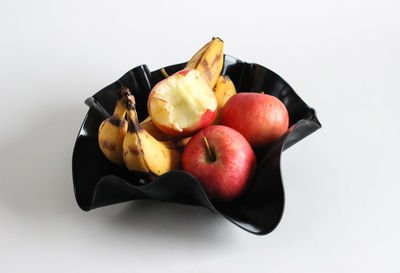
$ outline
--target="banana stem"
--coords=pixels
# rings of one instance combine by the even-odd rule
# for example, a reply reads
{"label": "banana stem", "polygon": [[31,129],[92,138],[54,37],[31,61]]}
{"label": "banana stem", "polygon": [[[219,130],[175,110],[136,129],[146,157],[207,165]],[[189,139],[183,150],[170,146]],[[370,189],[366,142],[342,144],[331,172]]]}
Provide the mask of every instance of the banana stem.
{"label": "banana stem", "polygon": [[121,87],[121,91],[120,89],[118,96],[119,95],[120,98],[125,98],[129,95],[131,95],[130,90],[126,87]]}
{"label": "banana stem", "polygon": [[135,106],[135,99],[133,95],[129,95],[127,96],[126,97],[126,107],[127,111],[128,121],[131,120],[132,122],[132,124],[135,128],[131,128],[136,130],[137,129],[136,127],[139,123],[137,114]]}
{"label": "banana stem", "polygon": [[118,98],[117,104],[113,113],[113,115],[116,119],[121,121],[125,118],[126,110],[125,104],[126,104],[128,96],[132,95],[131,94],[128,88],[124,87],[122,87],[119,92],[118,94],[119,100]]}
{"label": "banana stem", "polygon": [[216,159],[215,155],[212,150],[210,146],[206,137],[204,135],[203,139],[207,148],[209,158],[211,162],[214,162]]}
{"label": "banana stem", "polygon": [[163,67],[161,70],[161,72],[165,78],[168,78],[169,76]]}

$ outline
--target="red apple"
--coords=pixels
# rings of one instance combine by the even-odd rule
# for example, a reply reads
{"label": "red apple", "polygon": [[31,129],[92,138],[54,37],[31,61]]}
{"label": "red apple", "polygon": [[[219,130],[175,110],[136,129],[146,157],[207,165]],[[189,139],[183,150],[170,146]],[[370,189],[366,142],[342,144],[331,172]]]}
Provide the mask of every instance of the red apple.
{"label": "red apple", "polygon": [[238,132],[228,127],[220,125],[215,125],[207,127],[194,135],[185,147],[182,157],[182,161],[183,169],[193,175],[201,183],[210,199],[217,201],[229,201],[234,199],[241,195],[248,186],[256,170],[256,157],[251,147],[244,137]]}
{"label": "red apple", "polygon": [[222,109],[221,116],[221,123],[238,131],[245,137],[252,147],[257,148],[262,148],[267,146],[277,139],[281,137],[281,135],[287,131],[289,124],[289,117],[288,112],[284,104],[277,98],[270,95],[258,93],[238,93],[230,98]]}
{"label": "red apple", "polygon": [[160,82],[154,87],[149,95],[148,102],[148,110],[154,124],[163,132],[172,136],[179,137],[186,137],[195,134],[196,132],[212,123],[215,118],[217,111],[217,101],[211,88],[201,76],[197,70],[187,69],[178,72],[172,75]]}

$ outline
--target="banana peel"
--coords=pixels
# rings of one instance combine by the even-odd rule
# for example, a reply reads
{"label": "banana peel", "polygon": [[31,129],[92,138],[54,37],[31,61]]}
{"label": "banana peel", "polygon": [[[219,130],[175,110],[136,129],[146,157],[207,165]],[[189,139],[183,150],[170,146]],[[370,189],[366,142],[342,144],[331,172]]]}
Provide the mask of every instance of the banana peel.
{"label": "banana peel", "polygon": [[222,75],[218,77],[218,79],[216,85],[213,90],[217,100],[217,114],[213,124],[218,124],[220,121],[220,116],[222,108],[223,108],[226,103],[232,96],[236,94],[236,90],[234,84],[230,78],[226,75]]}
{"label": "banana peel", "polygon": [[224,43],[220,38],[214,38],[201,48],[189,61],[186,65],[185,69],[194,69],[198,70],[203,78],[208,84],[212,88],[216,85],[218,78],[220,75],[223,67],[224,59],[223,53]]}
{"label": "banana peel", "polygon": [[125,120],[126,108],[126,95],[130,93],[128,88],[122,88],[119,95],[120,97],[117,103],[113,115],[107,119],[103,121],[99,127],[98,134],[98,139],[99,147],[103,154],[112,162],[119,165],[124,165],[124,162],[122,152],[122,145],[127,131],[128,125],[127,121]]}

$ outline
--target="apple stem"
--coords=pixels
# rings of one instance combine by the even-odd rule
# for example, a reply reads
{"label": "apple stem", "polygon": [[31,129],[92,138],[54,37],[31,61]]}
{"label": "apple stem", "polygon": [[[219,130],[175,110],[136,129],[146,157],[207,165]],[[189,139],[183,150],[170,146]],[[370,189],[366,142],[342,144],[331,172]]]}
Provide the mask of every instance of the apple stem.
{"label": "apple stem", "polygon": [[264,91],[261,91],[261,94],[264,94]]}
{"label": "apple stem", "polygon": [[161,72],[165,78],[168,78],[169,76],[163,67],[161,70]]}
{"label": "apple stem", "polygon": [[203,139],[207,148],[208,153],[210,161],[214,162],[216,159],[215,155],[212,150],[210,146],[206,137],[204,135]]}

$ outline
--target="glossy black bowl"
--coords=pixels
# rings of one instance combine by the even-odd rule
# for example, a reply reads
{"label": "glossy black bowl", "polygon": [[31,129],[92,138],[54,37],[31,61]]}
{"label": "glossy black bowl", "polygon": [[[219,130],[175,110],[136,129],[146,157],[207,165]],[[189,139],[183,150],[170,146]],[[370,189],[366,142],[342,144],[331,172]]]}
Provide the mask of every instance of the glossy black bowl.
{"label": "glossy black bowl", "polygon": [[[270,70],[257,64],[244,62],[231,56],[225,55],[224,64],[222,74],[228,75],[234,83],[238,92],[264,92],[278,97],[287,107],[290,119],[290,128],[283,136],[267,149],[262,151],[256,151],[258,166],[256,175],[250,187],[241,198],[229,203],[215,203],[210,201],[200,183],[191,175],[184,171],[172,171],[163,175],[151,182],[144,174],[129,171],[124,167],[115,165],[106,159],[98,147],[97,137],[99,124],[113,112],[117,100],[116,91],[123,85],[130,89],[136,98],[138,115],[140,120],[148,116],[147,109],[147,97],[153,86],[164,78],[160,70],[150,72],[146,65],[139,66],[129,71],[118,80],[100,91],[85,101],[90,108],[83,122],[75,144],[72,163],[74,189],[77,202],[81,209],[87,211],[96,208],[121,202],[137,199],[150,199],[166,201],[205,207],[223,216],[233,223],[247,231],[257,234],[266,234],[272,231],[279,223],[283,213],[284,205],[284,192],[280,169],[281,152],[321,127],[313,109],[307,106],[288,84],[279,76]],[[165,67],[166,72],[170,75],[184,68],[185,63]]]}

